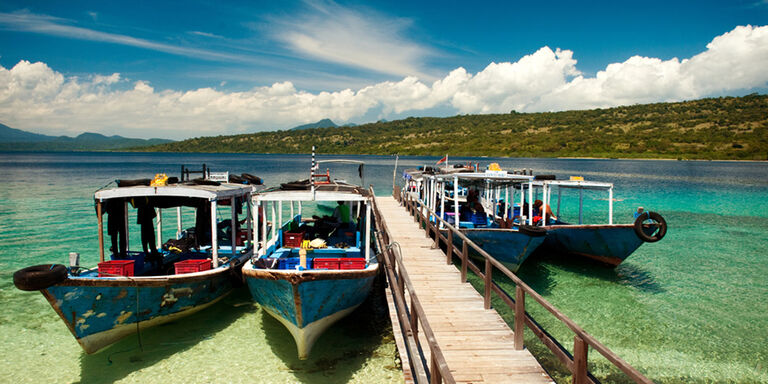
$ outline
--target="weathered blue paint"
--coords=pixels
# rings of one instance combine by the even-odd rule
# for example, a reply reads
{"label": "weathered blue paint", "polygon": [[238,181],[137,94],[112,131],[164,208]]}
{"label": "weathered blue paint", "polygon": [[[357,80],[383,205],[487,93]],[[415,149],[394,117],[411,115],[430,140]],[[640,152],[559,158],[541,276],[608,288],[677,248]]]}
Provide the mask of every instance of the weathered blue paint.
{"label": "weathered blue paint", "polygon": [[336,269],[315,269],[303,270],[254,268],[251,260],[245,264],[242,271],[253,298],[268,313],[279,320],[291,333],[296,343],[299,358],[303,359],[307,357],[314,343],[324,331],[334,323],[348,314],[363,302],[369,294],[378,271],[378,263],[369,264],[365,269],[346,270]]}
{"label": "weathered blue paint", "polygon": [[[186,279],[179,275],[168,278],[164,282],[152,283],[109,277],[97,277],[95,273],[86,273],[80,276],[70,276],[64,282],[47,288],[43,293],[78,341],[88,353],[94,352],[135,331],[135,327],[124,327],[138,322],[142,327],[148,324],[155,325],[193,312],[211,303],[229,293],[234,285],[228,266],[219,268],[216,273],[212,273],[203,278]],[[118,328],[122,329],[118,332],[111,332]]]}
{"label": "weathered blue paint", "polygon": [[619,225],[564,225],[548,226],[546,239],[542,248],[552,251],[574,254],[587,257],[612,265],[618,265],[644,243],[634,232],[633,224],[621,224]]}
{"label": "weathered blue paint", "polygon": [[[254,299],[261,305],[270,309],[299,328],[334,314],[342,310],[359,305],[365,300],[372,287],[374,276],[360,278],[348,279],[315,280],[295,283],[295,286],[288,281],[280,279],[276,280],[262,279],[250,277],[246,275],[246,281]],[[293,296],[295,288],[298,296]],[[298,313],[302,314],[299,320]]]}
{"label": "weathered blue paint", "polygon": [[253,297],[260,305],[270,308],[282,317],[294,324],[298,324],[296,307],[293,295],[293,286],[286,280],[271,280],[246,277],[246,281],[249,289]]}
{"label": "weathered blue paint", "polygon": [[[529,255],[535,251],[544,241],[545,236],[531,236],[513,229],[476,229],[462,229],[461,232],[483,249],[513,272],[516,272]],[[462,240],[458,236],[454,236],[454,244],[461,247]]]}
{"label": "weathered blue paint", "polygon": [[173,314],[210,302],[228,292],[233,286],[226,276],[218,276],[214,279],[190,283],[172,284],[162,287],[140,287],[64,286],[60,285],[49,287],[48,290],[56,300],[63,314],[74,316],[64,319],[74,330],[76,339],[111,329],[118,325],[135,323]]}
{"label": "weathered blue paint", "polygon": [[372,275],[367,277],[352,279],[319,280],[307,282],[298,285],[298,289],[302,314],[302,322],[301,327],[334,314],[342,310],[359,305],[365,300],[371,290],[373,284],[374,276]]}

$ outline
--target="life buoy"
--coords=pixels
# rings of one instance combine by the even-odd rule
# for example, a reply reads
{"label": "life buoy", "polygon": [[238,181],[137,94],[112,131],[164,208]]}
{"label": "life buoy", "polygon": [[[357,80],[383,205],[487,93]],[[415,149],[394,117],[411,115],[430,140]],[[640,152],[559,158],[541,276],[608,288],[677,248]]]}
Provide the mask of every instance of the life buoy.
{"label": "life buoy", "polygon": [[533,237],[539,237],[544,236],[547,234],[547,230],[544,228],[534,226],[522,225],[520,226],[519,227],[519,232],[526,235]]}
{"label": "life buoy", "polygon": [[[645,212],[638,216],[634,223],[634,230],[636,235],[642,240],[646,242],[656,242],[660,240],[665,236],[667,229],[667,224],[664,218],[659,214],[655,212]],[[646,229],[657,227],[650,234],[646,233]],[[646,223],[649,219],[652,222]]]}
{"label": "life buoy", "polygon": [[43,264],[24,268],[15,272],[13,276],[14,285],[20,290],[29,291],[34,291],[44,289],[59,283],[67,279],[67,269],[64,265],[58,264]]}

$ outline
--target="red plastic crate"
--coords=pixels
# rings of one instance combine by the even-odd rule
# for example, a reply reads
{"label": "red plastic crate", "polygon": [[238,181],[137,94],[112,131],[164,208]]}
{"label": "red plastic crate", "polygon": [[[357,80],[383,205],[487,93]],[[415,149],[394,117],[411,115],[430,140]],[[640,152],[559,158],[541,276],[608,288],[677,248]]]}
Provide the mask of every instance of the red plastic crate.
{"label": "red plastic crate", "polygon": [[337,258],[313,258],[313,269],[324,269],[335,270],[340,268],[340,261],[343,259]]}
{"label": "red plastic crate", "polygon": [[296,248],[300,247],[303,240],[304,234],[303,232],[295,232],[283,231],[283,247],[289,247]]}
{"label": "red plastic crate", "polygon": [[340,269],[344,270],[355,269],[365,269],[365,258],[340,258]]}
{"label": "red plastic crate", "polygon": [[203,259],[191,259],[178,262],[174,263],[175,270],[175,274],[181,274],[198,272],[212,269],[211,268],[211,260]]}
{"label": "red plastic crate", "polygon": [[134,276],[134,270],[135,260],[111,260],[99,263],[98,262],[98,267],[99,277],[120,276]]}

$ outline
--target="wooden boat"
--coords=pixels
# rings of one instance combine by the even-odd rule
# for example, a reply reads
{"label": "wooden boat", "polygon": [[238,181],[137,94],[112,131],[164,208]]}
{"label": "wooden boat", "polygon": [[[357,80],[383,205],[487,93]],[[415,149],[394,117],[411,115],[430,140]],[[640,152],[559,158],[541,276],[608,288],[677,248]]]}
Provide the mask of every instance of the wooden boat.
{"label": "wooden boat", "polygon": [[[498,207],[505,201],[510,202],[510,190],[514,199],[516,190],[522,197],[522,186],[535,178],[529,175],[513,174],[502,171],[481,172],[439,173],[434,174],[422,173],[410,173],[406,179],[406,190],[425,206],[442,216],[449,224],[458,225],[460,231],[512,271],[517,271],[524,261],[543,243],[546,231],[540,228],[513,222],[509,214]],[[468,205],[476,203],[483,207],[482,212],[469,212]],[[460,239],[454,237],[454,242],[459,246]],[[466,191],[475,192],[474,199]]]}
{"label": "wooden boat", "polygon": [[[611,266],[618,266],[645,242],[655,242],[660,240],[666,235],[667,225],[663,217],[655,212],[645,212],[637,217],[633,223],[613,224],[613,184],[601,182],[585,181],[579,177],[575,180],[536,180],[531,182],[529,191],[541,189],[544,203],[549,206],[553,189],[557,188],[558,196],[555,217],[560,218],[562,191],[577,190],[579,194],[578,220],[576,224],[551,219],[543,209],[540,214],[535,212],[533,206],[529,206],[528,223],[532,225],[536,224],[547,230],[547,235],[541,250],[567,253],[589,258]],[[599,224],[584,224],[584,191],[602,191],[608,193],[607,216],[607,223]]]}
{"label": "wooden boat", "polygon": [[[285,223],[270,230],[266,225],[268,217],[259,218],[256,225],[261,225],[259,241],[262,245],[257,255],[246,263],[242,272],[253,297],[267,313],[279,320],[291,333],[295,341],[299,359],[306,359],[316,341],[327,328],[354,310],[365,300],[372,288],[379,266],[372,253],[371,238],[371,192],[360,187],[331,179],[328,172],[321,175],[315,174],[317,166],[313,164],[310,179],[286,184],[262,192],[254,196],[254,203],[266,213],[271,211],[271,223]],[[320,202],[343,203],[347,208],[333,218],[321,217],[303,218],[302,211]],[[284,221],[283,212],[290,205],[290,217]],[[362,162],[342,161],[359,165],[362,178]]]}
{"label": "wooden boat", "polygon": [[[14,283],[22,290],[40,290],[85,351],[91,354],[126,336],[148,327],[168,322],[204,309],[224,297],[241,280],[239,269],[253,254],[250,214],[247,218],[247,229],[231,228],[231,223],[238,223],[238,208],[243,206],[248,213],[253,186],[201,179],[172,184],[157,178],[151,186],[149,179],[134,182],[123,181],[117,185],[132,185],[96,191],[95,202],[98,219],[100,263],[97,268],[85,269],[79,267],[79,253],[70,253],[70,268],[63,265],[48,265],[29,267],[14,273]],[[130,206],[136,206],[136,217],[142,224],[142,240],[145,251],[130,251],[128,240]],[[169,208],[175,208],[177,219],[177,238],[161,245],[162,216]],[[110,259],[105,261],[103,212],[108,215],[108,232],[113,240]],[[196,210],[196,227],[182,231],[182,210]],[[217,221],[218,207],[227,205],[231,214],[228,233],[224,222]],[[159,237],[155,243],[154,220],[156,214]]]}

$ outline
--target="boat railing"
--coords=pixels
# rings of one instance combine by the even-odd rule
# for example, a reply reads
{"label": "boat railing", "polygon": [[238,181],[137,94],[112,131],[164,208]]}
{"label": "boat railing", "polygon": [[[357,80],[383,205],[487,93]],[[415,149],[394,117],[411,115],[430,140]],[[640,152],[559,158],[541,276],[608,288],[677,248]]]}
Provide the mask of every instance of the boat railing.
{"label": "boat railing", "polygon": [[[524,330],[526,326],[542,341],[571,373],[575,384],[600,382],[587,369],[589,347],[599,353],[636,383],[653,383],[653,382],[584,330],[497,260],[464,235],[459,230],[409,194],[394,193],[408,211],[425,231],[427,238],[434,238],[434,247],[440,247],[441,243],[446,247],[446,264],[451,264],[455,253],[460,260],[461,282],[466,283],[468,269],[472,270],[484,282],[484,308],[491,309],[491,294],[495,293],[507,306],[514,310],[514,348],[518,350],[524,349]],[[534,300],[572,331],[574,335],[574,350],[571,354],[562,344],[544,329],[526,310],[526,295]],[[515,283],[515,291],[514,298],[493,280],[493,270],[494,266]],[[468,260],[470,247],[484,259],[484,272]],[[461,248],[455,245],[452,240],[454,236],[461,239]],[[451,235],[440,233],[440,224]]]}
{"label": "boat railing", "polygon": [[[379,243],[383,246],[382,253],[386,275],[393,295],[399,322],[406,340],[408,357],[417,383],[456,383],[448,366],[416,293],[402,261],[399,244],[391,242],[387,225],[381,215],[375,215],[376,233]],[[419,338],[419,331],[421,327],[427,341],[430,354],[430,360],[428,366],[419,352],[423,350]],[[372,200],[374,211],[379,212],[374,198]],[[369,191],[373,195],[373,187]]]}

